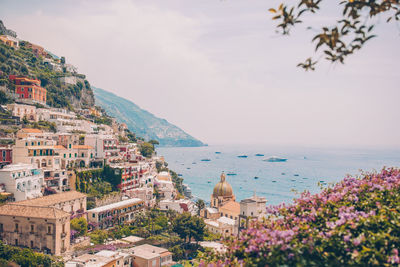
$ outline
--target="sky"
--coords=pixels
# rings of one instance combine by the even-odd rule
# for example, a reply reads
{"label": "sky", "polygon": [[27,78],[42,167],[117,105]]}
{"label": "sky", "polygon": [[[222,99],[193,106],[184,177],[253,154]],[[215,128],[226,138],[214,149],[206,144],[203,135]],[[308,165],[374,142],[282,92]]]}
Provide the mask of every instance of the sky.
{"label": "sky", "polygon": [[400,147],[400,104],[399,66],[400,58],[400,25],[384,23],[384,18],[377,18],[377,38],[373,39],[359,52],[348,59],[345,65],[320,64],[315,72],[305,72],[295,65],[314,54],[314,46],[310,43],[317,30],[306,30],[306,26],[333,25],[338,15],[337,1],[326,4],[319,15],[309,16],[287,37],[275,33],[276,25],[268,11],[269,7],[276,7],[280,1],[270,0],[156,0],[152,1],[118,0],[71,0],[67,1],[51,0],[0,0],[0,18],[7,27],[17,32],[19,38],[44,46],[48,50],[60,56],[65,56],[68,63],[75,65],[81,73],[85,74],[92,85],[102,88],[128,99],[159,117],[166,119],[207,144],[274,144],[320,146]]}

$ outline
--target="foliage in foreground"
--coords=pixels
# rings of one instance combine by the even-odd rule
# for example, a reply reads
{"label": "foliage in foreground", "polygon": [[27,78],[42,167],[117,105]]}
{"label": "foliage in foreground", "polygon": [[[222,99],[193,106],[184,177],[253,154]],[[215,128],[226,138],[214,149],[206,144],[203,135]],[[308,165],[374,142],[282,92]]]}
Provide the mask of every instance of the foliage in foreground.
{"label": "foliage in foreground", "polygon": [[232,239],[227,241],[228,249],[225,255],[206,255],[205,263],[210,262],[219,266],[388,266],[399,265],[400,261],[398,250],[400,246],[400,169],[383,169],[380,173],[365,173],[358,177],[347,177],[341,182],[332,187],[324,189],[321,193],[313,195],[305,191],[292,205],[281,205],[266,208],[270,216],[263,222],[253,222],[251,227],[242,232],[240,239]]}
{"label": "foliage in foreground", "polygon": [[35,266],[41,266],[48,267],[52,266],[56,267],[60,266],[64,266],[63,262],[55,261],[52,257],[45,255],[41,253],[34,252],[33,250],[27,248],[23,249],[3,244],[0,240],[0,266],[8,266],[11,262],[19,264],[21,266],[28,266],[26,267]]}

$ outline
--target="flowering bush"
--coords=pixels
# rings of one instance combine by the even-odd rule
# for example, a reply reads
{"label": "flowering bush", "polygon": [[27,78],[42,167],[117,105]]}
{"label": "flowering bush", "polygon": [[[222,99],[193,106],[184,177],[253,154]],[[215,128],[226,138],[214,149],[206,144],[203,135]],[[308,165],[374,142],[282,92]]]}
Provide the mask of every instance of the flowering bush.
{"label": "flowering bush", "polygon": [[228,246],[227,253],[219,255],[208,255],[203,264],[211,262],[213,266],[340,266],[386,266],[399,265],[400,261],[398,250],[400,246],[400,169],[383,169],[380,173],[364,173],[359,177],[347,177],[336,185],[323,189],[321,193],[312,195],[308,192],[304,193],[290,205],[283,204],[266,208],[269,216],[262,222],[252,222],[249,228],[241,232],[240,238],[232,238],[226,241]]}

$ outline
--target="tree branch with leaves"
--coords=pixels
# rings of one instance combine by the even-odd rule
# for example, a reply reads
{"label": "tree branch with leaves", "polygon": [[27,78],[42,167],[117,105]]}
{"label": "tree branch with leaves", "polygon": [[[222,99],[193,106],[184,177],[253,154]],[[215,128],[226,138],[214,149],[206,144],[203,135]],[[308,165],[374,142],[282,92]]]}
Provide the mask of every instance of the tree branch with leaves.
{"label": "tree branch with leaves", "polygon": [[[342,18],[336,21],[333,26],[323,26],[311,41],[315,44],[315,49],[316,53],[320,52],[318,59],[308,58],[302,63],[296,65],[306,70],[315,70],[315,66],[318,62],[322,58],[333,63],[344,63],[346,58],[362,48],[366,42],[375,37],[373,18],[379,15],[384,18],[387,23],[393,22],[397,23],[400,19],[400,0],[344,0],[337,3],[342,10]],[[316,14],[320,11],[322,0],[299,0],[297,5],[292,5],[280,4],[278,8],[270,8],[269,10],[273,15],[272,19],[278,21],[277,30],[281,35],[289,35],[292,29],[298,24],[303,23],[302,19],[306,13]]]}

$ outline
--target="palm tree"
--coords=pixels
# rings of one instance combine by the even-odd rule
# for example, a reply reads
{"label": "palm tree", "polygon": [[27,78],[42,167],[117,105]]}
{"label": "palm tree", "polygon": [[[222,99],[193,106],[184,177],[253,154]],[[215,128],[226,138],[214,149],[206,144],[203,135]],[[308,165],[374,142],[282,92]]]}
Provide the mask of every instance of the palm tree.
{"label": "palm tree", "polygon": [[205,208],[205,203],[202,199],[198,199],[196,202],[196,204],[195,204],[198,210],[198,216],[200,216],[200,214],[201,210]]}

